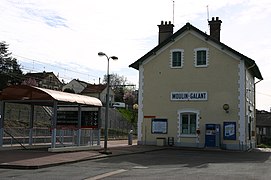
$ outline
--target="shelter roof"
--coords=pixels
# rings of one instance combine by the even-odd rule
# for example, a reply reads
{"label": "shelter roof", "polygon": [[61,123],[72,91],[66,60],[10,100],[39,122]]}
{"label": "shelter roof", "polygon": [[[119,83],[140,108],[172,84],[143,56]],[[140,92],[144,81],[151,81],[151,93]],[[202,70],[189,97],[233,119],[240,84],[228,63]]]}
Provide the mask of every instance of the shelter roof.
{"label": "shelter roof", "polygon": [[1,92],[0,96],[0,100],[7,100],[14,101],[22,103],[25,103],[31,101],[39,102],[50,101],[57,101],[61,103],[74,104],[79,104],[93,106],[102,106],[101,102],[98,98],[81,95],[69,93],[58,91],[47,89],[32,86],[24,85],[13,85],[6,88]]}

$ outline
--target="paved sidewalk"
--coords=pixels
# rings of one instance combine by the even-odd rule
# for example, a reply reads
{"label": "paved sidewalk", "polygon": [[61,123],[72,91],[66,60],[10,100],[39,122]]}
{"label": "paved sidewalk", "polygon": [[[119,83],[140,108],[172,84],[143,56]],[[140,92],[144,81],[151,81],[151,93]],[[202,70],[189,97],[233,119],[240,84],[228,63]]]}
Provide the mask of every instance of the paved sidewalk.
{"label": "paved sidewalk", "polygon": [[[68,163],[72,163],[82,161],[107,157],[110,156],[116,156],[128,154],[139,153],[157,150],[163,149],[166,147],[150,146],[142,146],[136,145],[136,141],[133,142],[133,145],[128,145],[128,140],[120,140],[116,141],[108,141],[108,150],[113,153],[108,155],[99,153],[99,150],[94,150],[71,152],[57,152],[59,153],[48,152],[46,148],[26,150],[19,149],[15,150],[16,149],[10,150],[4,150],[0,151],[0,168],[19,169],[35,169],[42,168],[59,165]],[[100,143],[103,145],[103,142]]]}
{"label": "paved sidewalk", "polygon": [[[113,156],[118,156],[123,155],[140,153],[160,150],[165,149],[170,147],[136,145],[136,141],[133,142],[133,145],[128,145],[128,140],[117,140],[115,141],[108,141],[108,150],[113,153],[108,155],[99,153],[99,150],[94,150],[71,152],[48,152],[48,148],[30,149],[26,150],[22,149],[0,150],[0,168],[19,169],[35,169],[42,168],[64,164],[69,163],[73,163],[88,160],[108,157]],[[184,148],[172,147],[171,148],[186,150],[197,150],[217,151],[219,150],[207,149]],[[258,148],[251,151],[258,152],[271,152],[271,148],[261,149],[263,148]],[[104,142],[101,142],[102,147]]]}

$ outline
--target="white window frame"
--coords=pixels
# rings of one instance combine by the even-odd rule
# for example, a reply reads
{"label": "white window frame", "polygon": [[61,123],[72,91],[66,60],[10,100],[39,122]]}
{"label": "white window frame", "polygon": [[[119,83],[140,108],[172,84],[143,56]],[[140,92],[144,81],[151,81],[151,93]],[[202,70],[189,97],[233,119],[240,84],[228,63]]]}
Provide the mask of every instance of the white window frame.
{"label": "white window frame", "polygon": [[[184,59],[184,49],[173,49],[171,50],[170,51],[170,68],[174,69],[175,68],[182,68],[183,67]],[[176,52],[181,52],[181,66],[173,66],[173,53]]]}
{"label": "white window frame", "polygon": [[[194,50],[194,63],[195,67],[208,67],[209,63],[209,48],[197,48],[195,49]],[[199,51],[206,51],[206,64],[204,65],[197,65],[197,52]]]}
{"label": "white window frame", "polygon": [[185,114],[196,114],[196,130],[198,129],[199,129],[199,118],[200,112],[197,110],[187,109],[189,110],[179,110],[178,113],[178,136],[181,137],[197,137],[196,131],[195,132],[194,134],[183,134],[182,131],[182,115]]}

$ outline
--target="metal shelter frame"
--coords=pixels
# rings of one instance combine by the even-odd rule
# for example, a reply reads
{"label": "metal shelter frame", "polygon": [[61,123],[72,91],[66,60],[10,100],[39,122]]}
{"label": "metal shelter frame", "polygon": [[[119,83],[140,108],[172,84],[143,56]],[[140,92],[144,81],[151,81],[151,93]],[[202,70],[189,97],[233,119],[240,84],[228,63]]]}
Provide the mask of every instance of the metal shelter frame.
{"label": "metal shelter frame", "polygon": [[78,131],[78,146],[80,146],[81,128],[81,112],[82,106],[93,107],[98,107],[99,115],[100,120],[100,108],[102,107],[102,103],[98,98],[92,97],[75,94],[58,91],[31,86],[25,85],[13,85],[3,89],[0,95],[0,101],[1,105],[0,112],[0,148],[3,147],[4,124],[5,114],[5,103],[11,103],[26,104],[31,105],[30,114],[30,120],[29,145],[32,145],[33,139],[33,132],[32,134],[34,115],[34,105],[53,107],[53,111],[51,121],[51,148],[56,148],[57,118],[57,109],[59,105],[71,105],[74,107],[76,104],[78,108],[78,117],[77,121]]}

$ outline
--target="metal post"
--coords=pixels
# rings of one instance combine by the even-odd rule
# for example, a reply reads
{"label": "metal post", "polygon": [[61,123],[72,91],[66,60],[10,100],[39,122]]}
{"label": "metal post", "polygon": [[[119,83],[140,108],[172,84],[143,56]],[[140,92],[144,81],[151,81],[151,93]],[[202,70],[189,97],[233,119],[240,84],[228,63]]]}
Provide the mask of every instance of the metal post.
{"label": "metal post", "polygon": [[108,128],[109,112],[109,84],[110,80],[109,69],[109,59],[108,57],[108,61],[107,76],[107,88],[106,101],[106,105],[105,120],[104,138],[104,151],[101,153],[107,154],[111,154],[111,152],[109,152],[107,147],[108,135]]}
{"label": "metal post", "polygon": [[97,145],[101,145],[100,144],[101,137],[100,139],[101,136],[101,133],[100,128],[102,123],[101,118],[101,107],[98,107],[98,131],[95,131],[96,134],[97,132]]}
{"label": "metal post", "polygon": [[82,109],[80,103],[78,106],[78,124],[77,139],[77,145],[80,146],[81,142],[81,118],[82,120],[81,116],[82,117],[81,113]]}
{"label": "metal post", "polygon": [[100,143],[101,137],[101,132],[99,128],[98,130],[97,134],[98,132],[97,137],[97,144],[99,147]]}
{"label": "metal post", "polygon": [[29,135],[29,145],[31,146],[33,143],[33,128],[34,114],[34,106],[35,105],[31,104],[30,115],[30,120]]}
{"label": "metal post", "polygon": [[5,107],[4,109],[5,103],[2,101],[0,101],[1,105],[0,106],[0,149],[3,145],[3,140],[4,126],[3,128],[4,122],[4,118],[5,110],[4,112]]}
{"label": "metal post", "polygon": [[51,148],[55,148],[56,146],[56,129],[57,113],[57,101],[54,101],[53,110],[52,120],[51,125],[52,123],[52,129],[51,127],[52,131],[52,135],[50,136],[52,136],[51,139],[52,137],[51,144]]}

